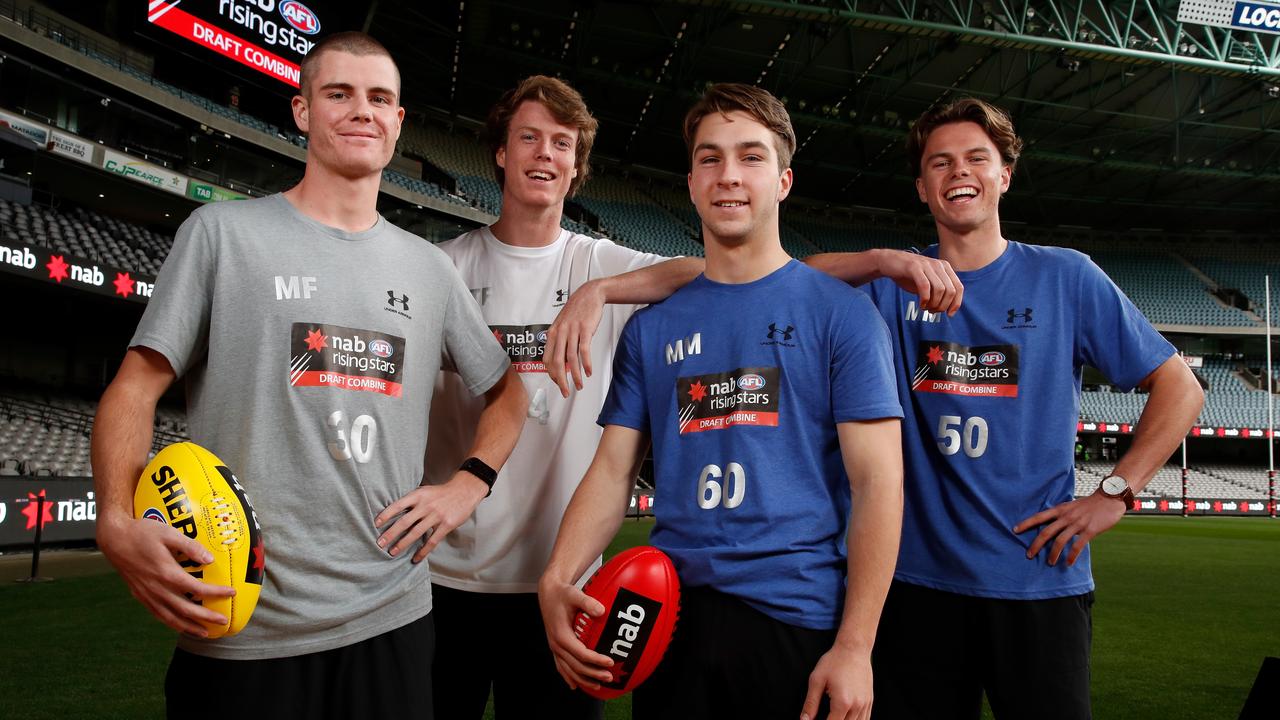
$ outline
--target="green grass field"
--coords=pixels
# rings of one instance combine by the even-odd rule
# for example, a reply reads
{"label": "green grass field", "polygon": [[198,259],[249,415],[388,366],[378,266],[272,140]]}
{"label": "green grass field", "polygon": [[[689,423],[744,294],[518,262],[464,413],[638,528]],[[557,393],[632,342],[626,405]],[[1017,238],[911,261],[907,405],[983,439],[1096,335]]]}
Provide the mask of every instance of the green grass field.
{"label": "green grass field", "polygon": [[[1094,711],[1099,719],[1147,718],[1204,720],[1236,718],[1264,656],[1280,654],[1280,521],[1236,518],[1129,518],[1095,543],[1095,574],[1099,588],[1094,613]],[[113,574],[104,574],[33,585],[9,583],[0,586],[0,619],[4,646],[0,656],[0,718],[162,718],[162,678],[173,643],[172,633],[148,616]],[[607,554],[644,542],[651,523],[627,521]],[[627,698],[608,704],[606,717],[614,720],[631,716]]]}

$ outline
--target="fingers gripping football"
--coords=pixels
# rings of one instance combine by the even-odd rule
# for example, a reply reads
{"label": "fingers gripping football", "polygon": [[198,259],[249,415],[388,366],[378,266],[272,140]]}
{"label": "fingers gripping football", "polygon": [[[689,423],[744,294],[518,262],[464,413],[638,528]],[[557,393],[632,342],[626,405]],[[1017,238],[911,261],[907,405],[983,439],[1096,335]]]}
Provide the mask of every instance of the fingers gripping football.
{"label": "fingers gripping football", "polygon": [[208,637],[208,632],[202,622],[216,626],[225,625],[228,621],[224,616],[192,601],[218,597],[231,597],[236,593],[231,587],[207,585],[186,572],[177,558],[192,558],[188,561],[203,565],[213,561],[213,557],[202,545],[169,526],[147,520],[127,519],[100,534],[99,544],[104,553],[121,574],[133,596],[158,619],[173,629],[201,637]]}
{"label": "fingers gripping football", "polygon": [[608,669],[614,662],[606,656],[592,651],[584,645],[579,638],[578,631],[583,620],[581,613],[597,618],[604,614],[606,607],[571,584],[561,583],[555,585],[539,587],[539,601],[549,645],[558,671],[571,688],[599,688],[599,683],[610,680],[612,676]]}

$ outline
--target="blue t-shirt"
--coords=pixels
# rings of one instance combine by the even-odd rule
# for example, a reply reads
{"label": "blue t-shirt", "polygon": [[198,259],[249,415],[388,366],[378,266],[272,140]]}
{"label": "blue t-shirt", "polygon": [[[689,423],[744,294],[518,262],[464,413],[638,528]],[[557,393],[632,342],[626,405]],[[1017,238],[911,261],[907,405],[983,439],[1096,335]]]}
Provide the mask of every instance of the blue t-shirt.
{"label": "blue t-shirt", "polygon": [[[1126,390],[1135,386],[1175,352],[1171,346],[1089,257],[1073,250],[1009,242],[1003,255],[980,270],[956,273],[964,284],[963,306],[953,318],[920,311],[917,298],[886,279],[875,280],[867,289],[888,324],[893,339],[899,394],[906,412],[903,424],[905,474],[903,535],[895,578],[907,582],[967,595],[1011,599],[1043,599],[1080,594],[1094,589],[1088,548],[1073,566],[1047,564],[1051,543],[1033,560],[1024,555],[1041,528],[1014,535],[1012,527],[1035,513],[1072,499],[1074,490],[1073,444],[1077,428],[1082,367],[1099,368],[1114,384]],[[925,253],[937,257],[936,245]]]}
{"label": "blue t-shirt", "polygon": [[807,628],[828,629],[839,626],[847,567],[845,542],[851,495],[837,436],[836,423],[902,416],[895,389],[887,329],[865,294],[793,260],[770,275],[748,284],[721,284],[701,276],[663,302],[636,313],[625,327],[616,352],[613,383],[598,422],[646,431],[653,440],[656,480],[654,545],[670,555],[684,585],[710,587],[739,598],[779,621]]}

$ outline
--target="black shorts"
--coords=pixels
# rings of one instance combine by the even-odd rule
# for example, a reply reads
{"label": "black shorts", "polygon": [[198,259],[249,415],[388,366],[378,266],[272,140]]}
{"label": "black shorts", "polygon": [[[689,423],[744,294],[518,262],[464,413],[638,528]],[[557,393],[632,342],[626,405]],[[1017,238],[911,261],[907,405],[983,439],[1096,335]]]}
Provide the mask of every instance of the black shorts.
{"label": "black shorts", "polygon": [[213,719],[222,720],[233,717],[306,718],[329,718],[396,717],[431,720],[433,708],[430,678],[435,638],[431,613],[412,623],[349,646],[297,656],[259,660],[231,660],[211,658],[176,649],[165,679],[167,717],[173,720]]}
{"label": "black shorts", "polygon": [[536,593],[497,594],[468,592],[433,584],[433,615],[436,619],[437,653],[432,678],[434,688],[436,717],[442,720],[478,720],[482,718],[492,688],[496,718],[555,718],[559,720],[598,720],[603,715],[603,703],[579,691],[572,690],[556,670],[546,636]]}
{"label": "black shorts", "polygon": [[[814,630],[786,624],[768,616],[735,597],[704,587],[682,587],[681,609],[674,638],[656,672],[633,693],[633,719],[638,720],[724,719],[792,720],[799,718],[808,688],[808,678],[820,658],[833,646],[836,630]],[[825,697],[817,717],[826,718],[829,709]]]}
{"label": "black shorts", "polygon": [[874,693],[873,718],[887,720],[903,720],[944,718],[960,720],[979,718],[984,690],[996,719],[1083,720],[1090,718],[1090,658],[1093,593],[1045,600],[1006,600],[968,596],[931,589],[894,580],[886,600],[873,653]]}

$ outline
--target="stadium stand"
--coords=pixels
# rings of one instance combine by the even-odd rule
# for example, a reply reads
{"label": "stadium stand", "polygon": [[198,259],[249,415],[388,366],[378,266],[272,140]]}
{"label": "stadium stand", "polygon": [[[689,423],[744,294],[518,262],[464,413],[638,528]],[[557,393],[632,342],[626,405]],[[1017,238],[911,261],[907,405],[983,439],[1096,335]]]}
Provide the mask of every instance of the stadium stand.
{"label": "stadium stand", "polygon": [[1241,310],[1224,305],[1212,296],[1206,286],[1191,270],[1169,253],[1161,250],[1140,248],[1128,248],[1124,250],[1096,249],[1089,253],[1092,258],[1129,297],[1153,324],[1200,325],[1235,327],[1255,327],[1256,323]]}
{"label": "stadium stand", "polygon": [[0,199],[0,236],[9,241],[37,245],[155,276],[172,244],[172,237],[159,234],[148,229],[88,210],[76,207],[66,212],[57,212],[37,206],[29,206]]}
{"label": "stadium stand", "polygon": [[[1236,465],[1190,465],[1188,469],[1187,496],[1193,498],[1221,498],[1244,499],[1266,498],[1268,491],[1265,469]],[[1182,498],[1182,473],[1179,465],[1169,464],[1160,468],[1139,497],[1177,499]],[[1076,464],[1076,496],[1090,495],[1105,476],[1112,472],[1115,464],[1098,462],[1085,462]]]}
{"label": "stadium stand", "polygon": [[1271,253],[1255,244],[1246,246],[1217,243],[1190,247],[1184,254],[1200,269],[1222,287],[1236,289],[1245,295],[1253,312],[1262,317],[1266,308],[1265,275],[1271,275],[1271,308],[1273,325],[1280,314],[1280,260]]}
{"label": "stadium stand", "polygon": [[[8,392],[0,395],[0,475],[88,477],[91,473],[90,460],[90,439],[96,407],[95,403],[57,395],[51,396],[29,392]],[[154,445],[158,447],[186,439],[188,435],[184,412],[162,407],[157,413]]]}

